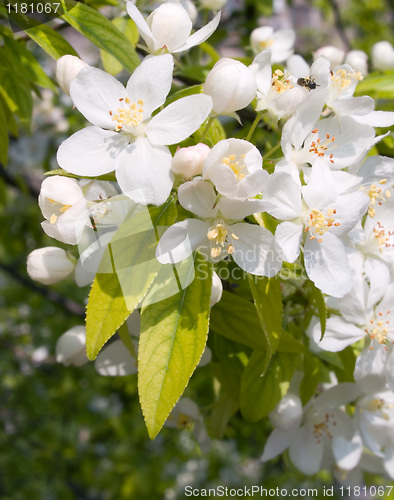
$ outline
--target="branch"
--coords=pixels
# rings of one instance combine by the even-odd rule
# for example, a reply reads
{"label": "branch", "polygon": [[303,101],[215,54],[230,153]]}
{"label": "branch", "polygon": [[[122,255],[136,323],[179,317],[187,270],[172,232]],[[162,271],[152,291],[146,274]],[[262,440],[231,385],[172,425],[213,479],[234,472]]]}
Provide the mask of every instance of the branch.
{"label": "branch", "polygon": [[35,292],[41,295],[50,301],[59,305],[67,312],[79,317],[84,318],[85,316],[85,310],[81,305],[55,291],[37,284],[24,276],[15,268],[6,264],[0,263],[0,269],[6,272],[14,279],[23,285],[26,286]]}

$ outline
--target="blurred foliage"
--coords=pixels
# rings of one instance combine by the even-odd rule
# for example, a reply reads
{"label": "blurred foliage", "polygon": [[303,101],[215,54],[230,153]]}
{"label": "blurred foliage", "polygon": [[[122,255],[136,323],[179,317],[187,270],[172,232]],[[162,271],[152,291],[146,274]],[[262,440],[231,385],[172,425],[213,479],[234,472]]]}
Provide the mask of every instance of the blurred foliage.
{"label": "blurred foliage", "polygon": [[[103,500],[141,498],[166,499],[184,498],[184,485],[207,488],[222,485],[237,487],[263,483],[266,488],[286,487],[319,488],[332,483],[334,478],[324,471],[308,479],[298,473],[287,459],[278,458],[265,465],[259,461],[270,425],[267,419],[259,420],[264,411],[257,407],[257,419],[252,405],[242,399],[242,388],[254,366],[247,361],[259,357],[258,347],[242,339],[226,337],[220,327],[220,305],[214,311],[208,344],[213,353],[213,362],[195,372],[185,394],[195,400],[203,412],[214,410],[207,428],[212,436],[225,439],[214,443],[211,454],[203,455],[188,431],[164,428],[154,441],[149,440],[138,401],[136,376],[108,378],[98,376],[92,365],[76,368],[55,364],[54,353],[57,338],[66,330],[83,322],[83,306],[88,290],[75,288],[71,280],[46,288],[31,283],[26,272],[26,256],[34,249],[53,244],[40,228],[42,217],[36,202],[44,170],[56,168],[55,153],[61,141],[86,123],[82,116],[71,107],[71,99],[58,93],[50,60],[65,54],[81,52],[76,40],[87,42],[105,68],[123,81],[138,63],[135,28],[125,14],[124,4],[114,0],[89,0],[55,24],[34,26],[24,33],[13,33],[7,23],[6,7],[0,6],[0,260],[0,401],[0,498],[7,500]],[[303,353],[301,341],[315,310],[309,303],[310,290],[301,289],[294,279],[281,283],[286,293],[283,325],[292,341],[290,353],[279,344],[276,359],[280,381],[288,381],[296,364],[305,368],[306,376],[301,387],[302,400],[308,401],[320,380],[329,380],[329,367],[334,368],[340,380],[349,380],[349,367],[354,361],[348,353],[319,358]],[[218,57],[214,47],[222,47],[229,32],[247,45],[250,31],[256,27],[261,16],[267,19],[273,13],[272,0],[247,0],[236,4],[209,42],[187,54],[177,76],[185,85],[201,83]],[[351,46],[369,52],[372,44],[383,39],[394,41],[392,25],[394,4],[388,0],[348,0],[338,4],[342,26]],[[386,89],[393,75],[371,74],[359,85],[361,90],[378,100],[378,109],[393,109],[393,88]],[[264,154],[278,143],[278,127],[265,116],[252,137]],[[211,130],[207,140],[215,142],[218,137],[246,137],[248,130],[235,121],[224,119]],[[328,26],[327,33],[335,29],[334,0],[309,0],[310,5],[318,9]],[[247,280],[229,280],[226,301],[236,294],[250,306],[253,299]],[[330,41],[329,35],[319,34],[312,28],[303,32],[305,54]],[[373,151],[392,156],[394,138],[389,135]],[[234,264],[222,262],[216,269],[224,277],[229,276]],[[254,113],[249,108],[240,114],[244,124],[253,123]],[[201,53],[206,59],[206,67],[197,66]],[[239,410],[240,406],[251,422],[245,423]],[[372,477],[373,484],[382,484],[383,478]],[[289,269],[295,276],[299,270],[293,265]],[[257,388],[257,398],[266,389]],[[172,90],[182,92],[182,85]],[[279,394],[271,394],[274,402]],[[297,319],[287,323],[289,316]]]}

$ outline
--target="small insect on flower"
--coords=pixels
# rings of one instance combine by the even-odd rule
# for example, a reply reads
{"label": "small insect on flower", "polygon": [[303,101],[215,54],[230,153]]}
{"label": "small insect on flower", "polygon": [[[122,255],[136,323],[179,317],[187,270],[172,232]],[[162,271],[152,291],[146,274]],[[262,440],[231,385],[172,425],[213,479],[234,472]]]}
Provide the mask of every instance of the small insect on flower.
{"label": "small insect on flower", "polygon": [[317,89],[315,88],[318,86],[320,85],[316,84],[315,79],[311,77],[308,77],[304,78],[298,78],[297,83],[297,84],[306,88],[309,90]]}

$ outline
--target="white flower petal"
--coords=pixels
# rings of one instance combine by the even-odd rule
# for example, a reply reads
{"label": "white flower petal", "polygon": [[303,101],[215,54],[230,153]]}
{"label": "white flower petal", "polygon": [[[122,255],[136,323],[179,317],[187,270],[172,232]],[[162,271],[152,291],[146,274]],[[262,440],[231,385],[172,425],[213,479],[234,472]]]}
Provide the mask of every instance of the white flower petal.
{"label": "white flower petal", "polygon": [[390,442],[386,447],[383,461],[384,467],[391,479],[394,479],[394,445]]}
{"label": "white flower petal", "polygon": [[102,350],[98,355],[94,363],[96,371],[101,375],[106,376],[124,376],[133,374],[138,372],[137,361],[130,353],[121,340],[116,340]]}
{"label": "white flower petal", "polygon": [[220,21],[221,13],[220,11],[210,22],[191,35],[189,37],[181,46],[177,48],[172,50],[173,53],[178,53],[187,50],[192,47],[200,44],[208,39],[216,29]]}
{"label": "white flower petal", "polygon": [[273,235],[266,229],[259,226],[243,223],[239,223],[231,226],[232,233],[236,235],[238,239],[233,242],[235,250],[232,254],[234,261],[238,264],[241,269],[252,274],[271,277],[276,275],[280,270],[282,266],[282,261],[279,256]]}
{"label": "white flower petal", "polygon": [[363,446],[360,434],[356,434],[351,441],[346,440],[343,436],[338,436],[334,437],[333,442],[333,451],[337,464],[341,469],[346,470],[351,470],[355,468],[359,462],[362,455],[363,450]]}
{"label": "white flower petal", "polygon": [[[323,413],[329,409],[335,409],[340,406],[345,405],[356,399],[360,396],[362,392],[360,388],[356,384],[349,382],[345,382],[334,386],[325,391],[314,400],[314,405],[319,411],[319,412]],[[336,410],[342,413],[340,410]]]}
{"label": "white flower petal", "polygon": [[343,297],[352,287],[352,273],[347,261],[347,257],[344,245],[335,235],[328,232],[324,234],[323,242],[319,243],[317,239],[312,240],[307,239],[305,244],[304,253],[305,265],[306,271],[309,277],[322,292],[337,298]]}
{"label": "white flower petal", "polygon": [[214,218],[217,212],[214,208],[217,196],[212,185],[208,182],[201,180],[192,180],[181,185],[178,191],[179,202],[185,209],[203,218]]}
{"label": "white flower petal", "polygon": [[316,328],[314,331],[314,339],[317,345],[322,349],[333,352],[337,352],[342,350],[346,347],[365,337],[365,332],[353,324],[345,321],[340,317],[336,316],[332,316],[327,320],[325,333],[323,338],[320,342],[321,332],[320,328]]}
{"label": "white flower petal", "polygon": [[389,269],[386,264],[378,259],[371,257],[367,257],[365,260],[365,273],[369,280],[370,286],[367,303],[367,307],[370,308],[380,300],[384,295],[386,291],[390,281],[390,273]]}
{"label": "white flower petal", "polygon": [[131,76],[126,86],[126,90],[131,102],[138,102],[138,100],[143,100],[143,118],[144,120],[150,117],[153,111],[165,103],[166,97],[170,90],[172,82],[172,76],[174,63],[173,58],[169,53],[163,55],[146,57],[143,61],[136,69]]}
{"label": "white flower petal", "polygon": [[384,389],[386,381],[386,375],[385,371],[386,367],[386,361],[388,361],[387,351],[385,350],[385,346],[380,345],[378,342],[372,342],[370,346],[365,347],[361,353],[357,358],[354,373],[354,379],[366,393],[379,391]]}
{"label": "white flower petal", "polygon": [[285,449],[289,447],[294,437],[294,432],[298,427],[298,425],[295,425],[286,431],[275,429],[270,435],[267,440],[262,457],[261,456],[261,461],[265,462],[273,458],[282,453]]}
{"label": "white flower petal", "polygon": [[115,126],[109,111],[115,112],[119,105],[119,99],[124,99],[127,95],[124,86],[115,78],[102,70],[95,68],[89,66],[81,70],[75,79],[71,82],[70,89],[71,98],[78,109],[87,119],[91,124],[110,130],[114,130]]}
{"label": "white flower petal", "polygon": [[307,475],[311,475],[316,473],[320,470],[320,466],[323,455],[324,447],[324,440],[317,441],[314,436],[314,428],[306,424],[300,429],[294,437],[289,449],[290,459],[297,469]]}
{"label": "white flower petal", "polygon": [[132,20],[134,21],[137,26],[139,32],[142,37],[149,48],[154,47],[155,43],[157,43],[151,30],[146,21],[136,6],[132,1],[127,1],[127,11]]}
{"label": "white flower petal", "polygon": [[369,125],[375,127],[391,127],[394,123],[394,112],[384,111],[371,111],[371,112],[362,116],[357,116],[353,118],[359,123]]}
{"label": "white flower petal", "polygon": [[271,52],[268,50],[264,50],[256,56],[251,66],[249,66],[255,77],[257,86],[257,90],[263,94],[263,95],[267,95],[271,87],[272,78],[271,59]]}
{"label": "white flower petal", "polygon": [[146,134],[151,142],[158,145],[169,145],[178,143],[185,139],[198,129],[208,116],[212,108],[212,99],[208,96],[202,94],[198,94],[182,98],[172,103],[161,111],[149,121],[146,127]]}
{"label": "white flower petal", "polygon": [[134,201],[145,205],[149,204],[160,205],[164,203],[170,194],[173,183],[171,167],[171,155],[168,149],[164,147],[155,147],[151,145],[145,139],[140,139],[128,147],[127,154],[122,156],[122,161],[119,165],[116,171],[116,177],[122,192]]}
{"label": "white flower petal", "polygon": [[302,187],[302,193],[305,201],[310,209],[323,209],[329,207],[337,197],[337,189],[333,174],[326,162],[320,159],[316,159],[312,165],[311,174],[307,185]]}
{"label": "white flower petal", "polygon": [[187,258],[193,251],[197,249],[202,242],[206,239],[209,228],[209,223],[195,219],[187,219],[173,225],[164,233],[159,242],[156,251],[156,257],[161,264],[177,263]]}
{"label": "white flower petal", "polygon": [[290,220],[301,216],[301,190],[299,185],[294,182],[292,176],[287,173],[278,172],[271,175],[263,194],[263,198],[267,205],[266,211],[268,212],[276,218],[282,220]]}
{"label": "white flower petal", "polygon": [[255,199],[247,200],[240,200],[227,198],[223,197],[219,201],[217,205],[217,209],[226,219],[237,220],[241,220],[247,216],[257,212],[265,211],[266,207],[265,202],[262,200]]}
{"label": "white flower petal", "polygon": [[124,152],[129,142],[128,137],[115,132],[101,129],[97,127],[88,127],[77,132],[63,142],[58,149],[57,160],[61,168],[73,174],[85,176],[98,176],[115,170],[116,166],[116,161]]}
{"label": "white flower petal", "polygon": [[296,79],[300,78],[304,78],[310,75],[310,67],[301,55],[292,55],[286,62],[286,67],[290,74]]}
{"label": "white flower petal", "polygon": [[276,240],[285,261],[290,263],[294,262],[299,255],[303,232],[303,226],[300,224],[295,224],[291,222],[285,221],[277,226],[276,230],[275,235]]}
{"label": "white flower petal", "polygon": [[146,23],[149,25],[157,43],[155,49],[167,48],[169,52],[173,52],[185,43],[189,36],[192,28],[192,22],[187,12],[178,1],[173,2],[165,2],[153,11],[149,16]]}

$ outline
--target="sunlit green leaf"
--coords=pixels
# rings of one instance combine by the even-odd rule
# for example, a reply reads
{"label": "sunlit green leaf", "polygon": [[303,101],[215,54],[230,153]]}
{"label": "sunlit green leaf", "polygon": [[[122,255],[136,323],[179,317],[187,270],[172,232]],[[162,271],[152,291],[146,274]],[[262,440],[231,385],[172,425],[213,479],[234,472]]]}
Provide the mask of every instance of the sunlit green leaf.
{"label": "sunlit green leaf", "polygon": [[207,263],[203,258],[197,255],[195,266],[195,278],[189,286],[175,295],[152,305],[142,308],[141,313],[141,332],[138,359],[138,382],[140,401],[149,435],[153,439],[157,435],[172,409],[186,387],[188,381],[199,361],[204,350],[208,331],[209,315],[209,305],[212,276],[211,264]]}
{"label": "sunlit green leaf", "polygon": [[106,51],[118,60],[126,70],[132,73],[140,62],[139,58],[130,40],[113,24],[107,18],[97,11],[86,5],[68,0],[66,2],[67,8],[67,12],[61,17],[65,20],[78,31],[95,44],[99,48]]}
{"label": "sunlit green leaf", "polygon": [[56,59],[68,54],[78,56],[77,52],[74,49],[60,34],[45,24],[39,24],[33,28],[30,28],[25,31],[28,36],[33,40],[52,57]]}
{"label": "sunlit green leaf", "polygon": [[[112,22],[116,28],[126,36],[132,44],[134,47],[139,39],[139,32],[133,20],[129,17],[119,17],[112,20]],[[104,70],[113,75],[117,75],[123,68],[123,64],[111,54],[104,50],[101,50],[100,53],[103,64]]]}

